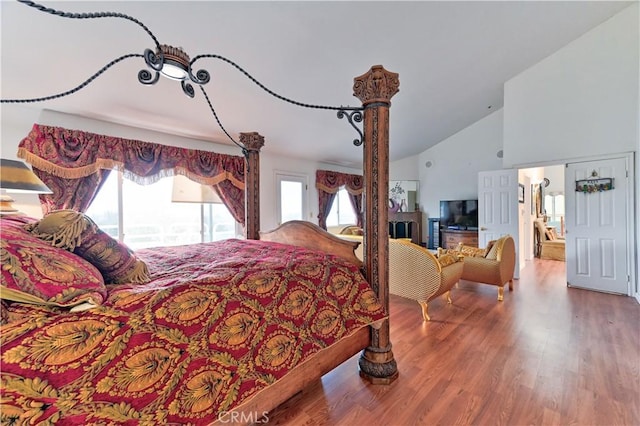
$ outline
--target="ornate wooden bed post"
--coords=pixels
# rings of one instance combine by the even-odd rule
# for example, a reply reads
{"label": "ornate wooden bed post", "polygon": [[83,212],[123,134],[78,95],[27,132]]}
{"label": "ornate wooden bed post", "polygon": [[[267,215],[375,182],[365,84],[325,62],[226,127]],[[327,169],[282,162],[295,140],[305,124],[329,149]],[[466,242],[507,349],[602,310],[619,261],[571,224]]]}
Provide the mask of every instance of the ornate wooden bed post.
{"label": "ornate wooden bed post", "polygon": [[[363,166],[364,182],[364,262],[367,278],[377,293],[380,300],[389,311],[389,255],[388,204],[389,182],[389,117],[390,99],[399,89],[398,74],[387,71],[380,65],[372,67],[367,73],[354,79],[354,95],[364,103],[364,162]],[[379,329],[371,328],[371,344],[363,351],[359,360],[360,375],[374,384],[389,384],[398,377],[397,366],[391,348],[389,333],[389,320],[385,321]]]}
{"label": "ornate wooden bed post", "polygon": [[248,239],[258,240],[260,227],[259,188],[260,171],[259,166],[259,151],[264,145],[264,137],[256,132],[240,133],[239,141],[244,147],[246,159],[245,172],[245,237]]}

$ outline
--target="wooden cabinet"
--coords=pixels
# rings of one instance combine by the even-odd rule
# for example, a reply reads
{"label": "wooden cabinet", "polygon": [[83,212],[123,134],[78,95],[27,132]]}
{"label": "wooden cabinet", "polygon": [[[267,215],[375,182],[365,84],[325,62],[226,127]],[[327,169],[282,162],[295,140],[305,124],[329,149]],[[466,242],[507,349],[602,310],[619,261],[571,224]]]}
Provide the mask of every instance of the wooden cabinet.
{"label": "wooden cabinet", "polygon": [[421,237],[422,233],[421,227],[422,215],[422,211],[417,211],[413,212],[389,212],[389,234],[390,238],[411,238],[412,243],[422,245]]}
{"label": "wooden cabinet", "polygon": [[441,229],[441,237],[442,235],[441,243],[443,248],[455,248],[460,242],[464,245],[478,247],[478,231],[459,230],[445,229]]}

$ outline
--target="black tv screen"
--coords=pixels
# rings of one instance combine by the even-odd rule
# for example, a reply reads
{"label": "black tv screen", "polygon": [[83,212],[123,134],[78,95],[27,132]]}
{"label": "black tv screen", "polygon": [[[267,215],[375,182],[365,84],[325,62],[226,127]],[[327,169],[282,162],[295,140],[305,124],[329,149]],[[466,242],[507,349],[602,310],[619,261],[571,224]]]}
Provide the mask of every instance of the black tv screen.
{"label": "black tv screen", "polygon": [[440,201],[440,226],[444,228],[466,230],[478,230],[478,200],[446,200],[444,201]]}

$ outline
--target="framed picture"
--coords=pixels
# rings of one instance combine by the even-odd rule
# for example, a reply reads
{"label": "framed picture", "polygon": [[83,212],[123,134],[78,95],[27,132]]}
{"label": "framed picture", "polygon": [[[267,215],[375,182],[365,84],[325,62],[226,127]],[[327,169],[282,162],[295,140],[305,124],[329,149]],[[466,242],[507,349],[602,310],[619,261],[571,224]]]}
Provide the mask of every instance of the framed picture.
{"label": "framed picture", "polygon": [[519,189],[518,195],[518,199],[519,203],[524,203],[525,201],[525,187],[523,184],[519,184],[519,186],[518,191]]}

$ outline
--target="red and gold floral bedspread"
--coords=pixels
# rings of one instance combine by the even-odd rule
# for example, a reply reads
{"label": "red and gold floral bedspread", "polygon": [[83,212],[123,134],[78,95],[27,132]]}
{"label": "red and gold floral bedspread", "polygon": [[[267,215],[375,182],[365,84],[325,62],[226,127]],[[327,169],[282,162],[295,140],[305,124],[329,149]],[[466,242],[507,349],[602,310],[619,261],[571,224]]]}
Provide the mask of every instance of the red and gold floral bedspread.
{"label": "red and gold floral bedspread", "polygon": [[153,280],[145,285],[110,285],[108,299],[102,306],[83,312],[71,312],[58,308],[12,303],[8,309],[9,323],[1,327],[1,385],[0,406],[2,425],[16,418],[17,423],[102,424],[210,424],[219,416],[284,376],[292,367],[362,327],[387,316],[370,287],[356,268],[332,256],[285,245],[255,241],[227,240],[221,242],[187,246],[140,250],[137,255],[148,263]]}

